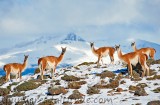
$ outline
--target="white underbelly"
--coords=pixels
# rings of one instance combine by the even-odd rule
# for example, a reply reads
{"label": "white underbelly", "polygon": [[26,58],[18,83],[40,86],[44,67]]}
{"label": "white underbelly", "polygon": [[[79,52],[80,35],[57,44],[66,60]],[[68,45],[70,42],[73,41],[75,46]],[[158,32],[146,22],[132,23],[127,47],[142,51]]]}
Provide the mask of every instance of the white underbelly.
{"label": "white underbelly", "polygon": [[102,57],[104,57],[108,56],[109,51],[107,49],[103,54],[102,52]]}
{"label": "white underbelly", "polygon": [[138,56],[134,57],[136,58],[130,59],[131,64],[135,66],[136,66],[136,65],[138,62]]}
{"label": "white underbelly", "polygon": [[47,61],[47,66],[48,64],[47,69],[54,69],[55,65],[55,62],[53,62]]}
{"label": "white underbelly", "polygon": [[18,73],[19,69],[17,69],[11,68],[11,73],[12,75],[16,75]]}
{"label": "white underbelly", "polygon": [[147,54],[148,57],[150,53],[149,49],[148,51],[144,52],[141,53]]}

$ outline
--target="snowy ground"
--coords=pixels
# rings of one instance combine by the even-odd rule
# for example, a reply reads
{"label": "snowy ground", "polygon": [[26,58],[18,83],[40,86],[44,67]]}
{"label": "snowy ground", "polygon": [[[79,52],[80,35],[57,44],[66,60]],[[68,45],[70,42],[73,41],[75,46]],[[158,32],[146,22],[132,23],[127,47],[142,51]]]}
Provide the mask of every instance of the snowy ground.
{"label": "snowy ground", "polygon": [[[127,91],[117,93],[115,92],[112,93],[116,93],[112,95],[109,95],[108,91],[113,90],[111,89],[100,89],[100,93],[98,94],[88,95],[87,92],[88,87],[94,86],[95,84],[100,83],[102,79],[98,76],[95,75],[98,73],[100,73],[106,70],[113,71],[119,70],[124,68],[117,62],[117,64],[113,65],[104,65],[98,68],[94,67],[97,65],[93,64],[87,67],[86,65],[78,66],[79,70],[74,67],[68,68],[58,69],[57,72],[56,80],[60,80],[60,86],[67,88],[67,84],[69,83],[65,81],[60,78],[66,74],[69,75],[73,75],[77,77],[83,78],[82,80],[87,82],[87,83],[81,86],[82,87],[78,89],[80,93],[84,94],[85,96],[83,100],[85,102],[81,103],[84,105],[88,104],[89,105],[100,105],[98,104],[107,105],[130,105],[138,103],[142,103],[140,104],[145,105],[150,101],[155,100],[160,100],[160,94],[158,93],[153,93],[155,92],[151,91],[160,86],[160,80],[149,80],[151,81],[146,80],[146,77],[145,77],[140,81],[130,81],[132,80],[126,78],[122,78],[119,82],[123,80],[127,83],[121,84],[119,85],[119,89],[120,88]],[[74,103],[76,101],[67,99],[74,89],[66,89],[68,90],[67,94],[63,95],[62,94],[58,95],[55,95],[51,96],[47,95],[48,89],[51,85],[52,84],[54,85],[53,81],[51,79],[47,79],[49,80],[44,84],[40,86],[36,89],[28,91],[25,91],[26,100],[34,100],[35,103],[33,104],[37,104],[45,100],[46,99],[55,99],[57,103],[57,105],[61,104],[66,101]],[[145,83],[148,85],[145,89],[148,95],[146,96],[134,96],[134,93],[130,93],[128,89],[130,85],[136,86],[139,83]],[[31,77],[32,78],[36,79],[38,74],[34,75],[27,75],[23,76],[23,81],[18,84],[18,85],[24,82],[24,81],[28,81]],[[150,67],[151,69],[155,69],[158,75],[159,74],[160,74],[159,70],[160,64],[155,64]],[[1,88],[5,88],[10,84],[14,82],[16,82],[16,80],[12,80],[14,81],[6,83],[5,84],[1,86]],[[106,83],[109,83],[109,78],[107,77],[103,79]],[[23,98],[21,97],[13,97],[12,100],[17,100]],[[156,83],[158,83],[158,85],[153,85]],[[11,88],[14,89],[15,86]],[[12,94],[13,92],[9,93]]]}

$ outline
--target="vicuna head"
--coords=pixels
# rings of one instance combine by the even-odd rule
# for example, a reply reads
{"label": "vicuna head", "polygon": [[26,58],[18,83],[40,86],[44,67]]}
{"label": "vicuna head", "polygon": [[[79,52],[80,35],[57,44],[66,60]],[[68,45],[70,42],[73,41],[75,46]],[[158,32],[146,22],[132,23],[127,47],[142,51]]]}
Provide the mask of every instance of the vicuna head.
{"label": "vicuna head", "polygon": [[116,52],[117,51],[119,51],[120,47],[120,45],[115,45]]}
{"label": "vicuna head", "polygon": [[24,62],[27,60],[29,55],[24,55],[25,59],[24,57]]}
{"label": "vicuna head", "polygon": [[61,47],[62,51],[61,53],[62,55],[66,52],[66,48],[68,47],[62,48],[64,47]]}
{"label": "vicuna head", "polygon": [[90,42],[90,46],[93,47],[94,46],[94,42]]}
{"label": "vicuna head", "polygon": [[135,42],[132,42],[131,45],[132,47],[135,46]]}

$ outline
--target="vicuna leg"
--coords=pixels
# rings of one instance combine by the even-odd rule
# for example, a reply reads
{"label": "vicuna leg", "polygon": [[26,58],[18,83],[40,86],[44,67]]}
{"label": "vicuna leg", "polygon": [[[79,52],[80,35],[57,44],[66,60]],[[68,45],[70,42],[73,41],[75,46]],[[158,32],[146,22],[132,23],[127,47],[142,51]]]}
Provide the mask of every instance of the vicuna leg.
{"label": "vicuna leg", "polygon": [[128,75],[130,71],[130,75],[132,79],[133,74],[132,73],[132,66],[130,62],[128,65]]}
{"label": "vicuna leg", "polygon": [[41,78],[43,81],[43,70],[41,70]]}
{"label": "vicuna leg", "polygon": [[147,75],[145,76],[150,76],[149,69],[148,65],[145,63],[145,67],[147,71]]}
{"label": "vicuna leg", "polygon": [[17,81],[19,73],[17,73],[16,76],[16,81]]}
{"label": "vicuna leg", "polygon": [[54,75],[55,73],[55,68],[56,70],[55,66],[53,69],[52,67],[52,79],[55,79]]}
{"label": "vicuna leg", "polygon": [[6,83],[8,80],[9,74],[6,70]]}
{"label": "vicuna leg", "polygon": [[101,55],[98,56],[97,67],[99,64],[99,62],[101,58]]}
{"label": "vicuna leg", "polygon": [[146,69],[144,65],[142,65],[142,71],[143,69],[142,77],[144,77],[146,73]]}
{"label": "vicuna leg", "polygon": [[20,81],[22,80],[21,72],[18,73]]}
{"label": "vicuna leg", "polygon": [[9,72],[8,77],[9,81],[11,81],[10,77],[10,73]]}
{"label": "vicuna leg", "polygon": [[102,56],[101,58],[102,66],[104,64],[103,61]]}
{"label": "vicuna leg", "polygon": [[114,59],[113,54],[110,54],[111,65],[112,64],[114,64]]}

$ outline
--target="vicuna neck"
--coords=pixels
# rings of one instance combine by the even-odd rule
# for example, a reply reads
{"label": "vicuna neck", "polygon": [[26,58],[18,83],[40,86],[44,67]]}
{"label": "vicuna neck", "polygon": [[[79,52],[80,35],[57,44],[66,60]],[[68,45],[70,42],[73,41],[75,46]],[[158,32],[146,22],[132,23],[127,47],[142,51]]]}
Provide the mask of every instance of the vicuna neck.
{"label": "vicuna neck", "polygon": [[57,59],[57,60],[59,64],[62,60],[64,56],[65,55],[61,53],[61,54]]}
{"label": "vicuna neck", "polygon": [[123,59],[121,58],[123,57],[121,49],[118,50],[118,55],[119,59]]}
{"label": "vicuna neck", "polygon": [[26,59],[25,61],[24,59],[23,66],[23,71],[26,67],[28,62],[28,59]]}
{"label": "vicuna neck", "polygon": [[93,53],[96,53],[96,48],[95,50],[94,46],[92,46],[91,49]]}
{"label": "vicuna neck", "polygon": [[135,45],[133,47],[134,52],[135,51],[137,51],[137,49]]}

